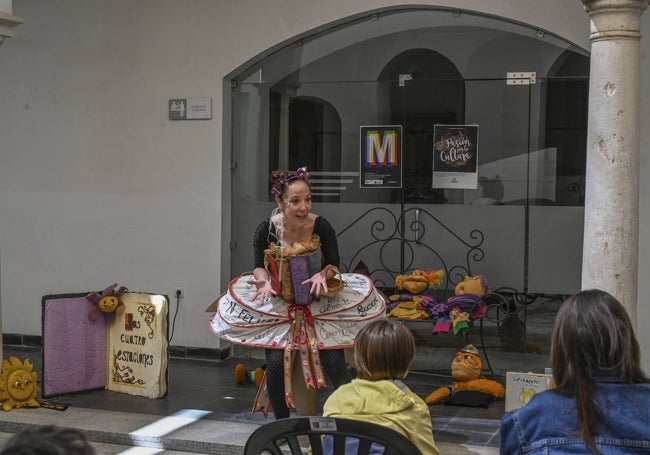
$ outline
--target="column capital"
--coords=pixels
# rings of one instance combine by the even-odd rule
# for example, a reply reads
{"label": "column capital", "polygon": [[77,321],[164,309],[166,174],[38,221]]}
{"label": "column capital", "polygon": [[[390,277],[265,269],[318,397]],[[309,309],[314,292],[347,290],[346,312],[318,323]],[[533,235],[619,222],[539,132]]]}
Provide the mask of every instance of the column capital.
{"label": "column capital", "polygon": [[0,43],[7,37],[14,37],[14,28],[19,25],[23,23],[23,19],[6,12],[0,11]]}
{"label": "column capital", "polygon": [[648,6],[648,0],[582,0],[585,10],[589,15],[591,19],[591,29],[590,40],[594,41],[608,39],[635,39],[639,40],[641,37],[640,28],[641,16]]}

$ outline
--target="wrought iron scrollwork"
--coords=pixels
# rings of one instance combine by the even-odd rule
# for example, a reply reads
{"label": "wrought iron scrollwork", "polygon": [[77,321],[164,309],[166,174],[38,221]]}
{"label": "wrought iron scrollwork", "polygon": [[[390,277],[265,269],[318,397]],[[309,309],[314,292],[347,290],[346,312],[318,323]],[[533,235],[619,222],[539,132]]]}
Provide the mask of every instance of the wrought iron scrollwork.
{"label": "wrought iron scrollwork", "polygon": [[[342,271],[352,271],[360,261],[364,263],[376,286],[388,293],[392,292],[396,277],[425,266],[437,270],[444,269],[445,279],[443,284],[435,293],[438,300],[442,302],[454,293],[456,285],[467,276],[474,275],[473,270],[480,269],[480,264],[485,258],[484,243],[486,239],[482,230],[474,228],[467,230],[452,228],[426,208],[400,205],[399,211],[392,211],[386,207],[374,207],[364,212],[338,232]],[[489,372],[494,376],[483,338],[483,318],[500,326],[507,321],[523,319],[523,336],[525,341],[526,306],[531,302],[528,295],[508,286],[489,291],[481,299],[486,305],[485,317],[480,319],[479,328],[482,348]],[[445,252],[435,246],[445,246]]]}
{"label": "wrought iron scrollwork", "polygon": [[[397,275],[404,274],[415,268],[422,268],[424,263],[431,268],[444,270],[446,278],[444,285],[441,289],[441,297],[449,295],[457,283],[463,280],[466,275],[472,275],[472,268],[486,257],[483,249],[484,235],[480,229],[472,229],[466,234],[450,227],[428,210],[421,207],[402,208],[401,213],[395,213],[385,207],[373,207],[359,216],[338,232],[339,243],[342,247],[342,270],[351,271],[360,260],[368,266],[371,277],[379,288],[391,288]],[[434,240],[441,238],[442,234],[452,242],[445,241],[445,246],[456,251],[455,260],[451,263],[433,244]],[[368,239],[361,244],[355,244],[353,249],[348,247],[359,239]]]}

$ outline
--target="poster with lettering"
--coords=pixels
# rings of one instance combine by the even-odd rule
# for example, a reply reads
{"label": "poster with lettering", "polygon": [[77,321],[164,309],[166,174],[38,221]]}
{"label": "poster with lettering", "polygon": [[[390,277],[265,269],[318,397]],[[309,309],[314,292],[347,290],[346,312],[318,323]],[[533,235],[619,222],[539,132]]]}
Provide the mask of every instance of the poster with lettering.
{"label": "poster with lettering", "polygon": [[534,395],[555,387],[552,374],[545,374],[518,372],[506,372],[506,386],[505,409],[506,412],[525,406]]}
{"label": "poster with lettering", "polygon": [[402,188],[402,125],[386,125],[384,126],[360,126],[360,188]]}
{"label": "poster with lettering", "polygon": [[152,398],[159,398],[166,394],[167,386],[168,343],[167,339],[168,325],[168,299],[162,295],[127,292],[121,296],[125,307],[117,316],[116,320],[109,328],[107,347],[107,373],[106,388],[109,390]]}
{"label": "poster with lettering", "polygon": [[433,171],[432,188],[469,189],[476,189],[478,181],[477,177],[478,157],[478,125],[449,125],[435,124],[434,128],[433,149]]}

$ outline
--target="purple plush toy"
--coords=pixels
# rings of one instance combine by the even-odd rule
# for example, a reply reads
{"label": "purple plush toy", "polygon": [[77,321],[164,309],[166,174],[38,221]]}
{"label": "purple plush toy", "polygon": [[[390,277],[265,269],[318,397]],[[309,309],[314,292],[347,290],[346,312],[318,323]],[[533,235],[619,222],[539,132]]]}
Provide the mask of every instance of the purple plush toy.
{"label": "purple plush toy", "polygon": [[89,318],[92,322],[101,316],[103,314],[107,323],[114,322],[116,313],[122,311],[124,307],[124,304],[121,299],[122,294],[128,290],[125,286],[121,286],[116,291],[117,283],[114,283],[106,288],[100,293],[95,291],[90,293],[85,298],[94,305],[93,306],[89,313]]}

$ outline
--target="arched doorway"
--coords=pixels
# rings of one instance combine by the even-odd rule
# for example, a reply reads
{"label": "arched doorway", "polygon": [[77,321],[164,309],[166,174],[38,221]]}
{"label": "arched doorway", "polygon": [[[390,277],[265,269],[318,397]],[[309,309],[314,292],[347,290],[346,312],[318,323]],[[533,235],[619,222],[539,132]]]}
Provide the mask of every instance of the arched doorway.
{"label": "arched doorway", "polygon": [[[432,188],[432,157],[433,143],[432,126],[436,124],[460,124],[464,123],[465,97],[465,84],[462,76],[452,61],[435,50],[418,48],[405,50],[391,59],[382,70],[378,78],[378,93],[380,112],[386,112],[386,121],[390,124],[398,124],[403,126],[403,185],[405,201],[413,203],[443,203],[447,201],[443,190]],[[395,191],[395,200],[399,200],[402,191]],[[402,82],[397,84],[391,82],[401,78]]]}
{"label": "arched doorway", "polygon": [[[321,173],[338,173],[341,169],[341,122],[339,114],[331,104],[321,99],[314,97],[295,96],[290,98],[285,108],[282,92],[271,89],[271,120],[273,124],[270,130],[269,157],[271,169],[285,168],[294,169],[303,166]],[[322,201],[333,202],[338,202],[338,193],[330,191],[328,185],[312,184],[313,195]],[[280,124],[284,121],[288,122],[286,129]],[[281,133],[286,130],[286,136]]]}
{"label": "arched doorway", "polygon": [[570,52],[566,52],[560,55],[550,71],[546,89],[545,140],[547,147],[555,147],[564,152],[557,155],[557,175],[558,181],[556,197],[559,205],[573,205],[580,206],[584,205],[585,173],[586,152],[587,148],[588,94],[589,88],[588,79],[584,76],[589,73],[589,59],[585,56]]}
{"label": "arched doorway", "polygon": [[[538,227],[538,218],[553,226],[555,217],[567,218],[557,210],[542,211],[534,202],[556,192],[556,180],[547,181],[545,119],[546,87],[558,58],[564,54],[586,56],[586,52],[548,33],[540,35],[536,28],[470,12],[428,8],[402,8],[370,13],[330,29],[309,33],[243,69],[232,85],[232,164],[232,205],[231,275],[250,269],[250,231],[274,206],[268,191],[268,173],[272,168],[309,163],[317,185],[332,193],[315,199],[314,210],[336,222],[344,262],[352,267],[359,258],[371,266],[379,254],[365,249],[362,258],[357,251],[384,235],[394,235],[414,241],[405,265],[435,268],[440,259],[452,263],[470,258],[483,270],[489,270],[493,286],[507,285],[535,292],[567,292],[579,284],[574,271],[562,269],[562,256],[581,257],[573,234],[583,231],[581,223],[559,223],[558,241],[551,247],[542,241],[537,249],[561,255],[553,258],[558,273],[536,275],[536,282],[528,282],[530,264],[529,233]],[[480,188],[439,191],[429,186],[432,125],[439,122],[476,124],[479,128],[479,174],[493,179],[498,174],[503,186],[503,205],[486,207],[470,204],[481,197]],[[404,161],[404,183],[403,189],[362,189],[359,180],[360,126],[388,124],[400,124],[406,129],[404,151],[415,158]],[[454,234],[466,240],[477,231],[483,236],[481,254],[470,254],[458,246]],[[425,220],[404,219],[404,226],[387,226],[402,215],[401,202],[407,199],[413,214],[433,215]],[[535,73],[536,81],[531,84],[507,78],[510,71]],[[360,220],[354,230],[349,226],[366,212],[383,213],[378,220]],[[313,137],[330,134],[336,128],[333,143],[313,141]],[[424,247],[424,236],[429,236],[436,253]],[[398,261],[384,268],[393,271],[402,267]],[[552,144],[561,154],[564,141]],[[389,256],[399,257],[394,248],[388,248]],[[575,215],[571,220],[580,220],[579,206]],[[445,226],[439,233],[435,228],[440,222]],[[460,253],[462,259],[448,259]]]}

